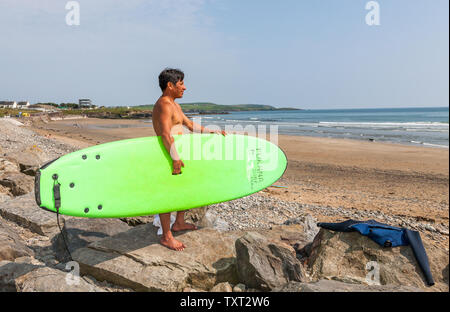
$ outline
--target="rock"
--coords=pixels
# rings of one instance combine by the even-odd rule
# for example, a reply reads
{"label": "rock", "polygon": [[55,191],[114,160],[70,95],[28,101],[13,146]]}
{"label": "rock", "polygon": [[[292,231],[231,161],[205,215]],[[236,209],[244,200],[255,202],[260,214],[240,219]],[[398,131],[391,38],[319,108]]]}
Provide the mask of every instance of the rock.
{"label": "rock", "polygon": [[185,218],[186,222],[188,222],[194,224],[199,227],[208,227],[208,223],[206,222],[205,215],[209,209],[208,205],[203,207],[196,208],[192,209],[189,209],[185,214]]}
{"label": "rock", "polygon": [[231,292],[233,291],[231,286],[228,282],[224,282],[216,285],[209,291],[214,292]]}
{"label": "rock", "polygon": [[34,177],[36,174],[37,170],[39,170],[39,166],[35,166],[24,164],[19,164],[20,172],[22,172],[24,174]]}
{"label": "rock", "polygon": [[11,151],[7,153],[6,158],[13,162],[17,163],[21,168],[32,169],[32,167],[35,171],[48,160],[48,157],[44,151],[39,147],[35,144],[29,145],[17,151]]}
{"label": "rock", "polygon": [[24,195],[32,191],[34,187],[34,178],[19,172],[6,172],[0,175],[0,185],[1,185],[8,189],[9,193],[14,196],[19,196]]}
{"label": "rock", "polygon": [[300,224],[292,224],[290,225],[278,225],[272,226],[268,231],[267,229],[255,230],[254,231],[270,239],[275,240],[286,243],[292,247],[298,245],[302,247],[311,242],[305,234],[304,225]]}
{"label": "rock", "polygon": [[16,288],[18,292],[91,292],[101,292],[105,290],[86,282],[85,280],[79,277],[76,280],[76,276],[69,275],[69,273],[47,267],[39,268],[21,276],[15,279]]}
{"label": "rock", "polygon": [[16,292],[15,280],[19,277],[42,266],[39,266],[27,263],[17,263],[9,261],[0,261],[0,292]]}
{"label": "rock", "polygon": [[291,282],[281,287],[279,287],[273,290],[275,292],[422,292],[422,290],[418,288],[408,286],[388,285],[371,285],[353,284],[330,280],[320,280],[313,283],[307,283]]}
{"label": "rock", "polygon": [[32,264],[38,266],[44,266],[45,264],[39,260],[33,257],[28,256],[24,256],[22,257],[17,258],[13,261],[16,263]]}
{"label": "rock", "polygon": [[313,243],[311,253],[307,261],[310,274],[313,280],[328,279],[351,283],[366,284],[409,286],[431,291],[448,291],[448,286],[445,282],[444,269],[449,264],[449,257],[448,252],[428,244],[424,243],[430,263],[430,267],[436,284],[431,287],[426,286],[423,274],[417,262],[410,246],[404,246],[389,248],[382,247],[367,237],[355,232],[335,232],[321,228]]}
{"label": "rock", "polygon": [[217,215],[215,210],[210,208],[212,207],[210,206],[198,207],[200,208],[191,209],[186,212],[185,219],[186,221],[194,224],[199,227],[206,227],[211,228],[220,232],[224,232],[230,230],[229,224],[224,220]]}
{"label": "rock", "polygon": [[447,265],[442,272],[443,277],[443,281],[448,285],[449,285],[449,264],[447,264]]}
{"label": "rock", "polygon": [[130,226],[137,226],[142,224],[153,223],[154,217],[153,215],[149,216],[133,217],[124,218],[120,218],[120,220],[124,222]]}
{"label": "rock", "polygon": [[264,290],[270,290],[274,288],[285,284],[290,281],[295,281],[306,282],[306,275],[301,264],[297,259],[294,249],[290,246],[284,243],[274,240],[269,239],[256,232],[247,232],[244,236],[235,241],[236,253],[236,261],[237,269],[240,281],[244,281],[248,287]]}
{"label": "rock", "polygon": [[230,224],[212,211],[214,210],[208,210],[205,216],[205,222],[207,226],[212,228],[220,232],[223,232],[231,230]]}
{"label": "rock", "polygon": [[[3,188],[4,187],[0,186],[0,203],[10,199],[11,197],[3,193]],[[5,193],[7,192],[5,189]]]}
{"label": "rock", "polygon": [[[23,227],[27,228],[33,232],[45,236],[52,237],[58,233],[59,233],[59,229],[57,225],[56,214],[38,207],[35,201],[34,192],[19,197],[13,198],[4,202],[0,203],[0,215],[6,219],[14,222]],[[59,216],[61,227],[64,223],[64,217]]]}
{"label": "rock", "polygon": [[6,159],[0,158],[0,172],[19,172],[19,166],[15,163]]}
{"label": "rock", "polygon": [[[63,232],[66,239],[68,249],[72,253],[77,249],[84,247],[91,243],[102,239],[131,229],[127,224],[117,219],[100,219],[78,218],[72,218],[64,222]],[[56,252],[58,261],[69,261],[62,236],[60,235],[55,236],[53,246]]]}
{"label": "rock", "polygon": [[24,241],[15,233],[0,219],[0,260],[9,260],[11,261],[17,258],[25,256],[30,256],[34,255],[33,251],[26,246]]}
{"label": "rock", "polygon": [[[36,146],[34,145],[22,150],[18,152],[13,152],[7,153],[7,158],[9,162],[14,163],[15,167],[15,171],[19,171],[27,175],[34,177],[37,171],[45,158],[45,154]],[[1,168],[1,159],[0,161],[0,170]]]}
{"label": "rock", "polygon": [[200,290],[189,287],[187,287],[183,289],[183,292],[205,292],[204,290]]}
{"label": "rock", "polygon": [[317,220],[310,215],[305,215],[307,216],[303,216],[295,218],[290,219],[284,222],[285,225],[298,224],[302,226],[303,230],[303,234],[307,243],[312,242],[318,233],[320,229],[317,225]]}
{"label": "rock", "polygon": [[233,292],[242,292],[246,291],[246,286],[244,284],[240,283],[236,285],[235,285],[233,289]]}
{"label": "rock", "polygon": [[222,234],[210,229],[176,233],[176,238],[184,243],[188,247],[180,252],[170,250],[159,243],[160,237],[156,236],[157,228],[150,224],[145,224],[93,243],[84,248],[80,248],[73,253],[73,259],[79,263],[82,274],[90,275],[100,281],[105,280],[113,284],[131,288],[137,291],[180,291],[188,287],[205,290],[211,289],[215,284],[227,281],[231,283],[237,283],[234,242],[240,235],[236,231]]}

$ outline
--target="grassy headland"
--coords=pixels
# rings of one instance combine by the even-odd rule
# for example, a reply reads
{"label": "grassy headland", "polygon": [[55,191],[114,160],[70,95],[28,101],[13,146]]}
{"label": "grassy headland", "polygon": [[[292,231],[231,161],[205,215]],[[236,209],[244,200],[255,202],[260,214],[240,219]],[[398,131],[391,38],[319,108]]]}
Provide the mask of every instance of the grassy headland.
{"label": "grassy headland", "polygon": [[[148,118],[152,116],[153,105],[127,106],[111,107],[89,108],[77,108],[76,104],[69,106],[63,103],[59,105],[52,103],[45,103],[48,107],[52,107],[58,111],[51,114],[74,115],[84,115],[93,118],[130,119]],[[180,105],[183,111],[190,114],[228,114],[229,112],[244,111],[266,111],[289,110],[299,110],[294,108],[277,108],[267,105],[249,104],[227,105],[222,105],[206,102],[198,102],[194,103],[184,103]],[[0,109],[0,117],[7,115],[15,116],[19,114],[19,112],[26,112],[31,115],[38,114],[42,114],[42,111],[17,109]]]}
{"label": "grassy headland", "polygon": [[[264,111],[287,110],[299,110],[294,108],[276,108],[272,106],[267,105],[251,104],[223,105],[207,102],[196,102],[192,103],[187,103],[179,104],[184,112],[205,114],[212,113],[225,113],[239,111]],[[154,105],[140,105],[132,108],[141,108],[145,109],[152,110]]]}

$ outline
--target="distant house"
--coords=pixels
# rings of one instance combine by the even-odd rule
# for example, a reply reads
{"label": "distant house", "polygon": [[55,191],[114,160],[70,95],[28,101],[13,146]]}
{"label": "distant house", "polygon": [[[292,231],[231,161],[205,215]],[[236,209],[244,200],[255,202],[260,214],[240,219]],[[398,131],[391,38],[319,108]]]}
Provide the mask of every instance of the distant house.
{"label": "distant house", "polygon": [[30,107],[30,103],[27,101],[21,101],[17,103],[17,108],[28,108]]}
{"label": "distant house", "polygon": [[3,108],[8,108],[13,109],[17,108],[17,102],[15,101],[0,101],[0,107]]}
{"label": "distant house", "polygon": [[92,105],[92,101],[89,99],[79,99],[79,107],[82,108],[92,109],[96,107],[95,105]]}

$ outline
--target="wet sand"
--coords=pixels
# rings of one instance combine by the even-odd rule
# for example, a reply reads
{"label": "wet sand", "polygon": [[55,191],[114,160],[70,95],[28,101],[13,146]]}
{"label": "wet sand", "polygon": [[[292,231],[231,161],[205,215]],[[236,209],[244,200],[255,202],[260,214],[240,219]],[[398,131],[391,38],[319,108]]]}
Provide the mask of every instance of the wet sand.
{"label": "wet sand", "polygon": [[[431,224],[444,226],[448,231],[449,219],[449,149],[408,146],[404,145],[352,140],[280,135],[277,143],[286,153],[288,160],[288,167],[282,178],[274,184],[288,187],[284,188],[270,187],[260,193],[287,201],[294,201],[306,204],[338,208],[381,212],[396,217],[411,217]],[[151,122],[140,120],[87,119],[80,119],[53,121],[48,123],[35,122],[29,127],[41,135],[48,135],[57,140],[82,148],[102,143],[124,139],[151,136],[155,135]],[[433,244],[448,248],[448,232],[441,239],[436,241],[425,232],[423,240],[432,240]],[[319,215],[314,216],[320,221],[332,222],[344,219],[335,216]]]}

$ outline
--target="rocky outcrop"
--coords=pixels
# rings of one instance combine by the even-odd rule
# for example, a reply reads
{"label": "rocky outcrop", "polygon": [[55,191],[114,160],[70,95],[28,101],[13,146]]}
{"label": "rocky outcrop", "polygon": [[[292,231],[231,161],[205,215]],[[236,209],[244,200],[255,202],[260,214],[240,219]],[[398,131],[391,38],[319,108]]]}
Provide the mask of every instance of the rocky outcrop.
{"label": "rocky outcrop", "polygon": [[186,288],[192,288],[202,290],[209,290],[219,283],[224,282],[237,283],[234,242],[239,237],[239,233],[234,232],[222,233],[209,229],[201,229],[196,231],[176,233],[176,238],[184,243],[187,247],[181,252],[177,252],[162,246],[159,242],[160,237],[156,236],[157,228],[150,224],[145,224],[93,243],[74,252],[73,259],[80,264],[81,273],[90,275],[100,281],[104,281],[141,291],[181,291]]}
{"label": "rocky outcrop", "polygon": [[33,255],[33,251],[25,245],[25,242],[4,223],[0,219],[0,260],[13,260],[20,257]]}
{"label": "rocky outcrop", "polygon": [[[65,221],[62,231],[67,243],[67,247],[71,253],[78,249],[86,246],[91,243],[122,232],[129,230],[131,227],[118,219],[99,219],[77,218],[73,217]],[[62,261],[68,261],[67,254],[62,236],[60,235],[55,236],[55,237],[53,246],[57,254],[57,258]]]}
{"label": "rocky outcrop", "polygon": [[9,193],[13,196],[19,196],[24,195],[32,191],[34,187],[34,178],[28,175],[18,172],[5,172],[0,174],[0,184],[7,189]]}
{"label": "rocky outcrop", "polygon": [[[31,193],[2,202],[0,202],[0,215],[6,219],[14,222],[40,235],[51,237],[59,233],[59,229],[57,225],[56,214],[39,208],[36,204],[33,191]],[[60,225],[63,226],[64,222],[64,218],[60,215]]]}
{"label": "rocky outcrop", "polygon": [[294,224],[301,225],[302,229],[302,230],[298,232],[303,236],[303,241],[307,243],[309,243],[313,241],[315,237],[318,233],[320,229],[317,225],[317,220],[310,215],[304,215],[306,216],[302,216],[294,218],[289,219],[283,223],[285,224],[283,225],[292,225]]}
{"label": "rocky outcrop", "polygon": [[13,163],[18,167],[19,171],[27,175],[34,177],[37,171],[40,167],[48,158],[43,150],[36,145],[29,145],[17,151],[11,151],[5,156],[9,161]]}
{"label": "rocky outcrop", "polygon": [[290,282],[283,286],[273,290],[275,292],[421,292],[422,290],[418,288],[405,286],[389,285],[371,285],[353,284],[330,280],[320,280],[313,283],[308,283]]}
{"label": "rocky outcrop", "polygon": [[445,281],[444,271],[449,262],[449,253],[445,251],[424,243],[428,256],[432,273],[436,283],[433,287],[427,287],[421,270],[410,246],[403,246],[392,248],[383,248],[367,237],[355,232],[337,232],[321,229],[313,242],[311,254],[307,262],[311,276],[314,280],[329,279],[345,282],[363,284],[410,286],[429,291],[448,291],[448,285]]}
{"label": "rocky outcrop", "polygon": [[42,267],[27,273],[15,279],[16,290],[20,292],[94,292],[103,292],[104,290],[94,285],[87,282],[83,278],[72,276],[66,272],[47,267]]}
{"label": "rocky outcrop", "polygon": [[0,292],[16,292],[16,287],[15,280],[20,277],[30,272],[43,266],[38,265],[29,263],[20,263],[9,261],[0,261]]}
{"label": "rocky outcrop", "polygon": [[302,265],[296,257],[295,251],[291,246],[276,240],[271,240],[260,234],[255,232],[247,232],[244,236],[238,239],[235,244],[236,250],[236,262],[239,279],[248,287],[267,291],[283,285],[291,281],[305,282],[307,278]]}
{"label": "rocky outcrop", "polygon": [[313,240],[314,236],[311,236],[307,229],[305,230],[305,222],[299,222],[297,223],[287,223],[290,225],[278,225],[272,226],[270,230],[255,230],[255,231],[268,238],[275,240],[281,241],[291,246],[295,250],[297,258],[301,260],[306,257],[309,256],[310,246]]}

